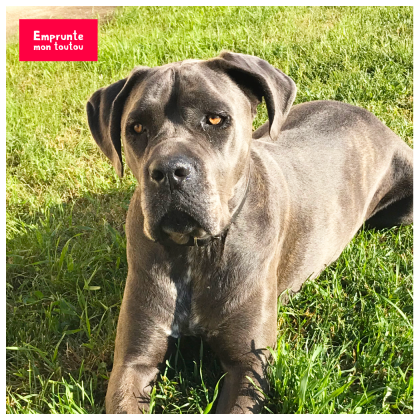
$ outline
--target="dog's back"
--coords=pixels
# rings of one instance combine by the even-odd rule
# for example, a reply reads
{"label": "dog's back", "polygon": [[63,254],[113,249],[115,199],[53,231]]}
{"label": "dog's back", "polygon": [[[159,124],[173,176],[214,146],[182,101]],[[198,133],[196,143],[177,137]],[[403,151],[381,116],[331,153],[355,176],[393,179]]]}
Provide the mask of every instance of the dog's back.
{"label": "dog's back", "polygon": [[[253,151],[266,166],[267,178],[274,171],[280,171],[286,182],[278,188],[287,188],[288,204],[283,200],[280,210],[287,214],[288,234],[284,232],[280,255],[282,259],[278,293],[282,293],[287,288],[296,293],[307,278],[314,278],[328,265],[335,260],[365,221],[372,227],[382,227],[412,223],[412,149],[370,112],[356,106],[333,101],[315,101],[297,105],[292,108],[283,126],[279,137],[273,141],[268,135],[268,123],[262,126],[254,132]],[[398,205],[398,216],[393,218],[392,214]]]}

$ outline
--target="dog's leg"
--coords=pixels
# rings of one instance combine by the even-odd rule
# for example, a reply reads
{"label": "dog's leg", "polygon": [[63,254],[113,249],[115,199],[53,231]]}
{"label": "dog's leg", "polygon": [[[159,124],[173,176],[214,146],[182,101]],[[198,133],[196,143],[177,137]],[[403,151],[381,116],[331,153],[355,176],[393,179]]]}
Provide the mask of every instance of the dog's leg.
{"label": "dog's leg", "polygon": [[134,364],[130,366],[126,365],[114,366],[109,383],[106,398],[106,413],[132,414],[149,413],[150,395],[153,384],[159,372],[159,368],[151,366],[138,364]]}
{"label": "dog's leg", "polygon": [[[172,348],[173,338],[169,337],[162,339],[155,336],[155,341],[149,341],[147,355],[143,355],[139,354],[137,358],[130,358],[133,360],[124,362],[118,361],[114,366],[110,378],[106,398],[106,413],[117,413],[136,414],[149,412],[150,394],[154,383],[159,373],[159,369],[167,357],[169,352]],[[139,350],[144,353],[144,348]]]}
{"label": "dog's leg", "polygon": [[367,219],[365,223],[366,228],[375,228],[380,229],[394,226],[411,224],[413,221],[413,154],[411,149],[406,146],[394,154],[388,176],[384,179],[384,188],[386,192]]}
{"label": "dog's leg", "polygon": [[413,195],[401,199],[393,203],[376,213],[365,222],[365,227],[368,229],[378,229],[389,228],[394,226],[411,224],[413,221]]}
{"label": "dog's leg", "polygon": [[[232,316],[219,330],[217,336],[208,341],[217,354],[226,373],[217,407],[217,413],[257,413],[261,411],[264,400],[264,394],[268,391],[269,383],[266,377],[266,370],[270,357],[269,346],[274,347],[276,339],[276,300],[274,297],[271,302],[267,301],[264,305],[252,312],[241,311],[236,315]],[[253,297],[258,302],[258,297]]]}
{"label": "dog's leg", "polygon": [[[227,374],[225,376],[222,390],[217,407],[217,413],[229,413],[236,414],[257,413],[261,410],[264,397],[260,390],[267,393],[268,387],[268,382],[265,376],[265,368],[266,362],[253,357],[255,360],[250,360],[227,364],[222,361],[222,365]],[[267,355],[260,353],[260,358],[266,359]]]}
{"label": "dog's leg", "polygon": [[[170,334],[171,324],[173,317],[169,310],[159,303],[159,291],[146,290],[147,286],[143,284],[139,287],[139,278],[132,278],[128,277],[118,323],[113,369],[110,378],[106,398],[106,413],[140,413],[149,411],[150,395],[152,388],[161,367],[172,350],[175,340]],[[148,293],[158,295],[158,303],[156,304],[151,300],[147,301],[143,298]]]}

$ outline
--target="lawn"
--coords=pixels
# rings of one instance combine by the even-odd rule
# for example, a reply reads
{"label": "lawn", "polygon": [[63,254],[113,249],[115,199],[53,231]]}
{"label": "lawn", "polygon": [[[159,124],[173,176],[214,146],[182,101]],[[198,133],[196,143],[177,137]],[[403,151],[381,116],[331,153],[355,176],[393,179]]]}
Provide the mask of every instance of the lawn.
{"label": "lawn", "polygon": [[[322,99],[339,100],[369,109],[412,147],[413,127],[413,7],[252,7],[178,8],[130,7],[117,9],[116,17],[99,28],[99,53],[97,62],[19,62],[17,44],[7,45],[7,193],[7,304],[7,382],[6,409],[8,413],[103,413],[107,382],[112,366],[115,331],[127,270],[124,226],[126,213],[136,182],[126,166],[126,175],[121,181],[91,138],[86,119],[85,104],[95,90],[127,76],[135,65],[155,66],[190,58],[205,59],[217,55],[223,49],[260,56],[292,77],[298,86],[296,103]],[[263,413],[413,413],[413,238],[412,225],[377,231],[360,231],[338,260],[315,281],[308,282],[289,304],[278,308],[278,343],[270,373],[271,386]],[[152,393],[152,411],[158,413],[197,413],[210,410],[218,381],[223,373],[213,354],[197,340],[181,340]],[[267,119],[265,107],[260,105],[255,128]]]}

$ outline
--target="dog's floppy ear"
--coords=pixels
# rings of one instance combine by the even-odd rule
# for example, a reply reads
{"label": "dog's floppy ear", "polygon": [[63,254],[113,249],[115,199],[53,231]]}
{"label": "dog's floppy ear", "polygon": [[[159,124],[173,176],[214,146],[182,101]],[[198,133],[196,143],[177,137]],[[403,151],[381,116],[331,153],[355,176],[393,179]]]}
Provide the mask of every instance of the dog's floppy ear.
{"label": "dog's floppy ear", "polygon": [[253,112],[256,113],[256,107],[264,97],[266,102],[269,119],[270,131],[270,137],[274,140],[278,137],[283,123],[292,105],[296,95],[296,86],[293,80],[282,72],[271,65],[267,62],[255,56],[229,52],[223,52],[216,58],[209,61],[209,64],[215,63],[223,69],[232,79],[243,90],[250,100]]}
{"label": "dog's floppy ear", "polygon": [[139,66],[134,69],[128,78],[121,80],[95,92],[89,100],[87,104],[87,114],[89,126],[93,137],[102,151],[110,160],[120,178],[123,176],[123,167],[121,151],[121,118],[124,105],[134,85],[144,78],[150,67]]}

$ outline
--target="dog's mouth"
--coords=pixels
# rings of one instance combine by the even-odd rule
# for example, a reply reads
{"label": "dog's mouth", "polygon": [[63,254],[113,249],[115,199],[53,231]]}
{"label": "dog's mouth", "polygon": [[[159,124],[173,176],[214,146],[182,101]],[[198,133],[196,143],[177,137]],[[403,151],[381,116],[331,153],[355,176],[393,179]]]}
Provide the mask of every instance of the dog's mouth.
{"label": "dog's mouth", "polygon": [[161,235],[160,242],[167,242],[168,240],[180,245],[185,245],[192,239],[205,239],[211,236],[198,222],[198,221],[188,214],[182,211],[176,210],[172,210],[165,214],[161,221],[160,226]]}

